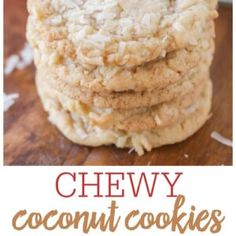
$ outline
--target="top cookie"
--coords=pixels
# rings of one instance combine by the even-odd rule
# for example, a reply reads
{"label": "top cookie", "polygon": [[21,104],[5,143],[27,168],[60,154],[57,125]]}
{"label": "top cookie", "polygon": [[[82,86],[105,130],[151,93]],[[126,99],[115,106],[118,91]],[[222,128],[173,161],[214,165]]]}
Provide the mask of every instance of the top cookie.
{"label": "top cookie", "polygon": [[[215,9],[217,1],[212,0],[120,0],[45,0],[28,0],[28,7],[30,14],[29,20],[35,25],[35,32],[28,32],[28,37],[34,46],[41,50],[53,53],[58,60],[67,59],[71,59],[86,67],[91,65],[100,66],[119,66],[127,68],[140,65],[160,57],[164,57],[166,53],[175,50],[191,45],[195,45],[200,37],[207,22],[217,17],[217,13]],[[38,33],[45,37],[37,37]]]}

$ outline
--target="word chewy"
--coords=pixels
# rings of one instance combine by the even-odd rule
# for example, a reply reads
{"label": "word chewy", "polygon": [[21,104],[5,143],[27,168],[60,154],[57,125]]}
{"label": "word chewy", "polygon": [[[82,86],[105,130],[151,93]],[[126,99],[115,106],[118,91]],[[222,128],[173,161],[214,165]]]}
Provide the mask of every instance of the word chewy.
{"label": "word chewy", "polygon": [[90,173],[86,172],[63,172],[58,175],[56,179],[55,184],[56,190],[60,197],[67,198],[78,197],[82,198],[93,197],[99,198],[104,197],[110,198],[108,197],[125,197],[128,195],[134,197],[139,197],[139,195],[150,197],[153,197],[154,193],[161,192],[167,197],[177,197],[175,189],[178,182],[183,174],[182,172],[168,173],[170,172],[152,172],[148,173],[140,172],[94,172]]}

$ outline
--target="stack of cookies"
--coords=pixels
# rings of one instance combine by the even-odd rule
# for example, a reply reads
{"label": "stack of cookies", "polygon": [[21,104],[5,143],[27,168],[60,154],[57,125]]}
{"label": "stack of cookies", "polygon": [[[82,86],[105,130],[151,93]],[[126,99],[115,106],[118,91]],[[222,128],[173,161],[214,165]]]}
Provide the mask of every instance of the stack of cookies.
{"label": "stack of cookies", "polygon": [[118,147],[123,148],[127,147],[135,150],[139,155],[156,147],[182,141],[196,132],[207,121],[211,109],[212,87],[209,71],[214,52],[214,20],[217,16],[216,8],[217,0],[76,0],[28,0],[28,8],[30,15],[28,20],[27,37],[34,51],[35,63],[37,69],[36,84],[45,109],[49,114],[49,120],[59,128],[63,134],[75,143],[92,146],[96,146],[114,144]]}

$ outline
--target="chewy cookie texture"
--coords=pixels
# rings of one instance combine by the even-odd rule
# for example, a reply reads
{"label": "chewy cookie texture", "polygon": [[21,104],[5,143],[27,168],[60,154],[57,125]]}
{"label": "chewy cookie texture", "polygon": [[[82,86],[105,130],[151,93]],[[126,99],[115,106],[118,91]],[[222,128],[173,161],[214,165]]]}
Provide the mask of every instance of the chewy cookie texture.
{"label": "chewy cookie texture", "polygon": [[217,16],[216,5],[218,1],[194,0],[171,1],[163,0],[62,0],[28,0],[29,15],[27,29],[27,37],[34,51],[35,63],[37,70],[36,83],[38,91],[45,109],[49,114],[49,120],[59,128],[64,135],[74,142],[85,145],[94,146],[115,144],[119,148],[132,148],[140,155],[153,148],[182,141],[197,131],[207,121],[211,109],[212,87],[209,70],[212,62],[214,51],[214,20]]}

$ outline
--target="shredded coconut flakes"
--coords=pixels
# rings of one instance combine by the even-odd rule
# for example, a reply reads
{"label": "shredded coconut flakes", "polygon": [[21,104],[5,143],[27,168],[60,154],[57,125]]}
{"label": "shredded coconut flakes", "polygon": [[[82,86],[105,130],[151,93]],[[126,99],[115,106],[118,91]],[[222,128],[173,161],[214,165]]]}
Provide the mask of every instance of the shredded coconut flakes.
{"label": "shredded coconut flakes", "polygon": [[234,146],[233,145],[232,141],[224,137],[220,134],[217,132],[215,131],[211,133],[211,138],[215,139],[217,141],[220,143],[230,147]]}
{"label": "shredded coconut flakes", "polygon": [[4,69],[4,73],[7,75],[13,72],[15,68],[16,68],[18,63],[19,63],[20,59],[18,55],[12,55],[7,59],[5,68]]}
{"label": "shredded coconut flakes", "polygon": [[131,148],[128,152],[128,154],[130,154],[136,150],[133,148]]}
{"label": "shredded coconut flakes", "polygon": [[20,51],[18,55],[16,54],[12,55],[6,60],[6,64],[4,69],[4,73],[7,75],[11,74],[15,69],[23,69],[30,65],[33,61],[33,52],[31,48],[28,43],[25,43],[24,48]]}
{"label": "shredded coconut flakes", "polygon": [[19,94],[15,93],[9,94],[5,94],[4,92],[4,112],[8,111],[11,106],[14,105],[14,104],[19,97]]}

